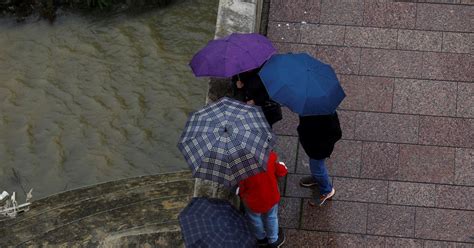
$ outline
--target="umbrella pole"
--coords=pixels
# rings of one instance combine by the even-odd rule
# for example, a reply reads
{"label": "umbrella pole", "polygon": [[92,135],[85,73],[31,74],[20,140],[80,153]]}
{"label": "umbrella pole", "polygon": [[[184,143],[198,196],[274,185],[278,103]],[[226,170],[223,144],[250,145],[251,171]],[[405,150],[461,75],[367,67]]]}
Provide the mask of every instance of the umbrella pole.
{"label": "umbrella pole", "polygon": [[212,184],[212,191],[213,189],[212,194],[213,197],[217,197],[217,193],[219,185],[218,183],[214,182]]}
{"label": "umbrella pole", "polygon": [[197,197],[198,196],[197,191],[198,186],[199,182],[199,181],[196,177],[194,185],[194,190],[193,197]]}

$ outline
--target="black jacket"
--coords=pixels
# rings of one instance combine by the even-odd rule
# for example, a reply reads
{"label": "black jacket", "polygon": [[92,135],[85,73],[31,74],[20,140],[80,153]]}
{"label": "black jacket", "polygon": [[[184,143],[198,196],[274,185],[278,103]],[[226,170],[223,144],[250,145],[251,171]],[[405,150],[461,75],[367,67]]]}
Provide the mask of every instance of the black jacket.
{"label": "black jacket", "polygon": [[[246,102],[250,100],[254,100],[256,106],[261,106],[266,119],[270,126],[282,119],[282,115],[281,106],[270,98],[265,87],[258,74],[260,68],[258,68],[247,72],[241,73],[232,77],[233,94],[234,98],[241,101]],[[244,83],[244,87],[240,89],[236,85],[236,81],[240,79]]]}
{"label": "black jacket", "polygon": [[300,142],[306,153],[310,158],[320,160],[331,156],[335,143],[342,137],[342,133],[337,113],[331,115],[304,116],[299,118],[300,122],[297,129]]}
{"label": "black jacket", "polygon": [[[234,92],[234,97],[238,100],[245,102],[250,100],[254,100],[256,106],[263,106],[270,98],[258,74],[259,68],[250,71],[241,73],[232,77],[233,88]],[[244,83],[244,87],[240,89],[236,87],[236,83],[239,79]]]}

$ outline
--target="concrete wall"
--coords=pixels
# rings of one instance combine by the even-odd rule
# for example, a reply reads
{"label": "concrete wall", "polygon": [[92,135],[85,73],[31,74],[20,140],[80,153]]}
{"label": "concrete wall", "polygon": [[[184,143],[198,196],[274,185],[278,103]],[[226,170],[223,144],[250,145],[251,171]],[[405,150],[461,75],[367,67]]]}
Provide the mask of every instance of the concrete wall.
{"label": "concrete wall", "polygon": [[[242,33],[251,33],[260,31],[261,17],[263,2],[263,0],[220,0],[218,10],[218,14],[216,24],[215,38],[220,38],[235,32]],[[238,204],[238,198],[235,194],[219,184],[204,180],[196,179],[194,194],[194,196],[207,196],[228,199],[236,205]],[[231,88],[229,79],[223,79],[211,78],[209,85],[206,103],[214,101],[226,95],[229,95]]]}

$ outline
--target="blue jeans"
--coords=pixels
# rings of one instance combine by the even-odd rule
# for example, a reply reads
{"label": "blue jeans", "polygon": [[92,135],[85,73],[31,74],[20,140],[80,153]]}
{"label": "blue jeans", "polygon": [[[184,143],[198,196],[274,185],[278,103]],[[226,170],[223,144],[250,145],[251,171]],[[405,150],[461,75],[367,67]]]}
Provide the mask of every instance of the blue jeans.
{"label": "blue jeans", "polygon": [[246,214],[250,221],[252,225],[254,233],[257,239],[263,239],[267,236],[269,243],[277,242],[278,236],[278,202],[266,213],[262,214],[253,212],[246,207]]}
{"label": "blue jeans", "polygon": [[332,186],[328,173],[325,163],[325,159],[318,160],[312,159],[310,157],[309,165],[310,163],[310,170],[313,177],[318,184],[320,192],[321,195],[326,194],[331,192],[332,188]]}

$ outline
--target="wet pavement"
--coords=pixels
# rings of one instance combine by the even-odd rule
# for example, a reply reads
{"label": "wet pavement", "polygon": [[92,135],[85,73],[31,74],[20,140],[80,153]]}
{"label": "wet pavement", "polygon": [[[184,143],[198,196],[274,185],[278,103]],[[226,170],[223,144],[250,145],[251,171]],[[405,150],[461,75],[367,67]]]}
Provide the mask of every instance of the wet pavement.
{"label": "wet pavement", "polygon": [[308,159],[298,142],[296,130],[298,120],[296,115],[285,109],[284,120],[273,127],[280,138],[277,150],[289,167],[290,173],[282,184],[283,197],[280,212],[280,221],[287,234],[287,247],[474,247],[474,72],[473,68],[474,20],[474,4],[473,0],[383,1],[370,0],[360,1],[339,0],[293,1],[271,0],[267,35],[281,52],[306,52],[334,66],[347,96],[338,110],[344,137],[337,144],[328,166],[336,192],[334,200],[321,208],[309,206],[308,201],[315,194],[313,190],[299,187],[298,180],[309,173]]}

